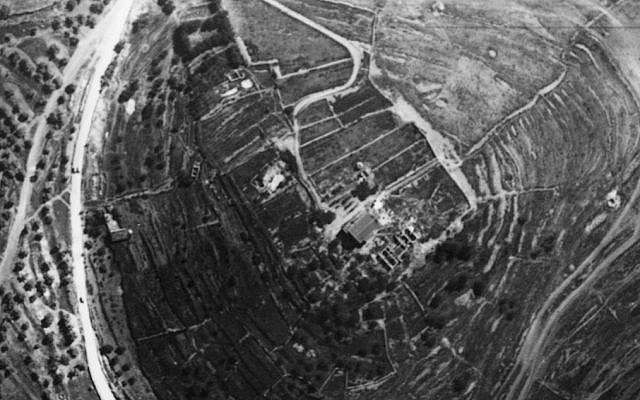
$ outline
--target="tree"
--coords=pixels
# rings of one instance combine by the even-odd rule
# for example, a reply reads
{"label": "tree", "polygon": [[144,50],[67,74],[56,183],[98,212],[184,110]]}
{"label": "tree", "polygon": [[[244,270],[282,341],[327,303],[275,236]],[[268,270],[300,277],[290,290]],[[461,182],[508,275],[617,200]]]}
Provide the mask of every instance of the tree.
{"label": "tree", "polygon": [[440,263],[443,261],[452,261],[455,259],[462,261],[469,261],[473,254],[474,250],[470,245],[464,242],[451,239],[440,244],[436,247],[433,259],[436,263]]}
{"label": "tree", "polygon": [[70,322],[68,316],[64,312],[60,311],[59,316],[58,327],[63,337],[63,343],[65,347],[69,347],[76,339],[76,335]]}
{"label": "tree", "polygon": [[118,53],[118,54],[124,49],[125,43],[125,42],[121,40],[121,41],[118,42],[114,48],[114,52]]}
{"label": "tree", "polygon": [[209,7],[208,5],[209,11],[213,14],[214,14],[220,11],[221,7],[221,1],[219,0],[210,0],[209,3]]}
{"label": "tree", "polygon": [[53,44],[49,46],[47,50],[47,55],[50,61],[51,60],[55,60],[60,51],[59,47],[57,45]]}
{"label": "tree", "polygon": [[188,59],[190,55],[191,51],[190,45],[188,37],[188,33],[184,25],[179,25],[174,31],[172,36],[173,46],[174,52],[184,60]]}
{"label": "tree", "polygon": [[110,354],[113,350],[113,346],[109,345],[110,344],[105,344],[100,348],[100,352],[102,355],[106,355]]}
{"label": "tree", "polygon": [[175,7],[172,1],[170,0],[157,0],[157,4],[159,5],[161,9],[164,14],[169,15],[174,11]]}
{"label": "tree", "polygon": [[233,41],[235,35],[226,11],[221,11],[223,12],[218,13],[218,18],[220,22],[219,33],[220,31],[222,42],[229,43]]}
{"label": "tree", "polygon": [[25,264],[22,262],[19,261],[14,264],[13,272],[17,274],[21,272],[24,268]]}
{"label": "tree", "polygon": [[117,99],[119,103],[124,103],[131,99],[132,97],[138,89],[139,85],[139,81],[135,78],[133,81],[129,83],[121,93]]}
{"label": "tree", "polygon": [[244,65],[244,60],[241,55],[238,49],[234,46],[235,47],[230,47],[225,51],[225,55],[227,59],[228,66],[233,69],[239,68],[240,66]]}
{"label": "tree", "polygon": [[90,12],[91,12],[95,14],[100,14],[103,12],[104,8],[103,4],[99,3],[92,3],[89,8]]}
{"label": "tree", "polygon": [[1,5],[0,6],[0,20],[5,20],[9,18],[11,10],[10,10],[9,6],[3,4]]}
{"label": "tree", "polygon": [[44,329],[50,327],[53,321],[53,316],[49,313],[42,318],[41,323],[41,327]]}
{"label": "tree", "polygon": [[52,333],[48,333],[46,334],[45,334],[42,340],[42,345],[47,346],[49,346],[53,344],[53,335]]}

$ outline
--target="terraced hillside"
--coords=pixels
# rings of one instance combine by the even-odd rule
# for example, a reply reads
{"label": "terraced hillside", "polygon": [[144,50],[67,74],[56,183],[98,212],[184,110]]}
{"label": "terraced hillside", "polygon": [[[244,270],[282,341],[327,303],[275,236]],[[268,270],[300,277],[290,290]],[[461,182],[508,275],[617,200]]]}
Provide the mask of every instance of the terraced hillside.
{"label": "terraced hillside", "polygon": [[[134,10],[104,74],[83,162],[69,166],[86,76],[70,74],[91,27],[81,27],[77,14],[32,33],[22,25],[63,13],[55,1],[38,9],[11,9],[0,65],[4,74],[2,176],[6,284],[2,289],[2,396],[94,398],[84,365],[83,327],[69,265],[85,266],[92,328],[96,333],[100,368],[113,395],[135,399],[252,399],[632,400],[639,397],[637,340],[640,162],[640,7],[636,1],[424,0],[175,0],[141,2]],[[73,241],[75,214],[71,207],[82,201],[85,240]],[[82,197],[69,189],[68,176],[82,178]],[[96,4],[82,1],[66,12],[81,14]],[[71,256],[83,245],[84,258]]]}

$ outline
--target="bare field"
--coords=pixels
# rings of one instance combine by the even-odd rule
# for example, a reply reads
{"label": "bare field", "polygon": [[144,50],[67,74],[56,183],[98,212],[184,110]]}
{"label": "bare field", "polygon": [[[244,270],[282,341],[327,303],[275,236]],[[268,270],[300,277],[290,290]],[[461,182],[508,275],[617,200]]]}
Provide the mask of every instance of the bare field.
{"label": "bare field", "polygon": [[353,65],[349,58],[343,62],[339,64],[312,70],[308,72],[295,75],[277,82],[282,98],[284,105],[291,105],[305,96],[310,94],[342,85],[348,81],[353,69]]}
{"label": "bare field", "polygon": [[11,2],[10,7],[12,14],[18,14],[29,13],[48,8],[57,3],[55,0],[22,0],[18,2]]}
{"label": "bare field", "polygon": [[378,32],[378,52],[375,57],[376,66],[380,69],[373,79],[383,86],[402,94],[432,122],[435,128],[450,132],[468,145],[477,142],[487,130],[515,109],[523,105],[541,89],[551,84],[563,74],[563,48],[569,43],[571,30],[558,28],[573,25],[567,21],[586,21],[590,7],[579,1],[561,2],[544,2],[530,11],[519,9],[516,4],[479,2],[471,0],[446,4],[443,12],[435,12],[426,1],[386,1]]}
{"label": "bare field", "polygon": [[[229,13],[230,20],[237,32],[243,39],[250,53],[253,62],[257,62],[278,59],[283,74],[296,71],[300,69],[311,68],[349,57],[347,50],[337,43],[320,33],[259,0],[225,0],[224,7]],[[270,24],[263,24],[266,19]]]}
{"label": "bare field", "polygon": [[350,40],[368,43],[372,41],[374,13],[363,9],[350,6],[347,1],[342,3],[319,0],[283,0],[281,3],[293,10],[322,25],[330,29],[336,33]]}
{"label": "bare field", "polygon": [[[373,172],[372,176],[373,186],[380,190],[418,165],[425,164],[428,160],[426,156],[430,150],[428,144],[421,134],[411,124],[397,129],[378,138],[373,138],[372,141],[346,157],[342,159],[334,160],[333,163],[319,171],[312,177],[318,188],[324,193],[332,192],[335,187],[340,186],[347,188],[355,186],[361,178],[361,171],[355,166],[360,162],[365,169],[370,168]],[[395,161],[393,169],[384,168],[384,164]],[[417,157],[413,159],[412,155]]]}
{"label": "bare field", "polygon": [[331,135],[310,143],[302,148],[301,154],[305,167],[309,173],[313,173],[351,152],[354,151],[396,128],[397,126],[392,114],[387,112],[370,117]]}
{"label": "bare field", "polygon": [[405,146],[398,148],[396,152],[374,167],[373,171],[376,176],[376,181],[380,183],[381,187],[385,187],[399,179],[404,175],[417,168],[435,160],[435,157],[428,143],[417,130],[416,126],[410,125],[403,126],[401,131],[404,136],[413,138],[412,142],[407,142]]}
{"label": "bare field", "polygon": [[297,115],[298,121],[301,126],[305,126],[327,118],[333,116],[333,113],[327,101],[319,101],[306,108],[302,112]]}
{"label": "bare field", "polygon": [[[255,141],[258,147],[262,144],[262,140],[272,135],[277,135],[288,129],[278,118],[271,118],[269,114],[273,113],[275,101],[272,95],[263,96],[256,94],[234,102],[223,108],[211,118],[202,121],[199,130],[199,139],[202,146],[206,151],[211,160],[224,166],[228,161],[240,156],[239,152],[250,154],[251,150],[245,147]],[[242,114],[242,118],[237,117]]]}
{"label": "bare field", "polygon": [[342,124],[349,124],[368,114],[378,112],[391,106],[391,104],[376,88],[372,86],[368,79],[362,79],[359,84],[354,90],[340,96],[336,97],[332,103],[332,107],[335,113],[337,113]]}
{"label": "bare field", "polygon": [[301,129],[300,134],[300,141],[302,145],[317,138],[321,136],[326,135],[341,128],[342,126],[336,118],[330,118]]}
{"label": "bare field", "polygon": [[454,218],[460,215],[462,211],[468,206],[464,197],[443,168],[437,167],[432,170],[423,178],[416,181],[410,185],[400,189],[385,203],[399,219],[407,221],[413,219],[417,222],[416,226],[421,230],[424,238],[435,238],[450,225]]}

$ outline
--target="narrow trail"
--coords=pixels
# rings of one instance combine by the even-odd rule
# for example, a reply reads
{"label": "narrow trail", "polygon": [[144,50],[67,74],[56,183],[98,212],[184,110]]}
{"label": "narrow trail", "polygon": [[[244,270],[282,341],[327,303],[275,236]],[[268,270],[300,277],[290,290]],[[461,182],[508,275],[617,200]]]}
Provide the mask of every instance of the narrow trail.
{"label": "narrow trail", "polygon": [[537,105],[542,98],[555,90],[558,86],[564,82],[567,74],[567,68],[565,66],[557,78],[546,86],[540,89],[529,102],[503,118],[493,127],[476,143],[464,154],[464,159],[468,159],[483,149],[485,145],[497,135],[503,127],[507,125],[519,116],[524,114]]}

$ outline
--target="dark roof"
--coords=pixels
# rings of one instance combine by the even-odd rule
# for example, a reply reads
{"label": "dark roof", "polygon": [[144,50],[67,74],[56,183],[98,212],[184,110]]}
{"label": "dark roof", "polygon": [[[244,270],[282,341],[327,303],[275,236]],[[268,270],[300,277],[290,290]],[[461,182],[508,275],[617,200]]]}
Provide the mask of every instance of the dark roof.
{"label": "dark roof", "polygon": [[367,213],[363,213],[345,225],[344,229],[346,233],[350,234],[359,244],[366,242],[380,226],[378,222],[371,214]]}
{"label": "dark roof", "polygon": [[125,241],[129,239],[131,235],[130,231],[126,229],[121,229],[114,231],[110,232],[110,238],[111,242],[118,242]]}

